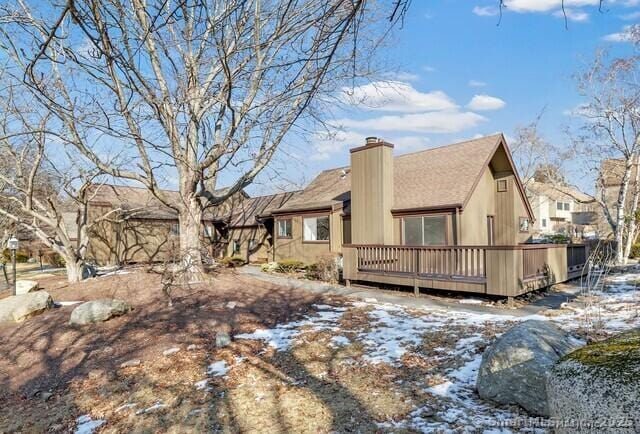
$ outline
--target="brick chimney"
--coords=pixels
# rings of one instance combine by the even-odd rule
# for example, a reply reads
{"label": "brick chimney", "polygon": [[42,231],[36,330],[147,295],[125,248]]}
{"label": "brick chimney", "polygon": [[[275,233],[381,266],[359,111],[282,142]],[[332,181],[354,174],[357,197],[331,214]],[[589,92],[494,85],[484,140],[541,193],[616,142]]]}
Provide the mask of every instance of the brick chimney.
{"label": "brick chimney", "polygon": [[365,145],[351,149],[351,220],[352,240],[353,244],[393,244],[393,219],[391,213],[393,205],[393,149],[394,145],[376,137],[367,137]]}

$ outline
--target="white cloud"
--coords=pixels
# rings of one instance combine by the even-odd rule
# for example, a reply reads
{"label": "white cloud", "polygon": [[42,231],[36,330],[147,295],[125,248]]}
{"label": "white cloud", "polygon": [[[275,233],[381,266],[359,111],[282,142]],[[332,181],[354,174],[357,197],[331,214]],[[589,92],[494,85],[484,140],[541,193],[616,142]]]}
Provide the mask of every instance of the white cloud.
{"label": "white cloud", "polygon": [[566,19],[571,21],[578,22],[587,22],[589,19],[589,14],[579,9],[575,9],[565,8],[564,13],[562,10],[558,10],[553,13],[555,17],[564,19],[566,15]]}
{"label": "white cloud", "polygon": [[426,72],[435,72],[436,70],[436,68],[428,65],[426,65],[422,67],[422,70]]}
{"label": "white cloud", "polygon": [[404,71],[401,71],[397,72],[391,72],[384,75],[392,80],[403,82],[409,82],[416,81],[420,79],[420,75],[413,73]]}
{"label": "white cloud", "polygon": [[[521,13],[532,12],[547,12],[556,10],[562,8],[562,0],[505,0],[504,4],[507,10]],[[564,9],[587,6],[597,6],[600,4],[600,0],[564,0]]]}
{"label": "white cloud", "polygon": [[482,111],[497,110],[503,108],[506,104],[506,102],[499,98],[487,95],[474,95],[470,102],[468,103],[467,107],[472,110]]}
{"label": "white cloud", "polygon": [[487,83],[482,81],[475,80],[471,80],[468,82],[468,86],[473,87],[483,87],[487,86]]}
{"label": "white cloud", "polygon": [[312,144],[314,151],[309,158],[314,161],[325,161],[330,159],[331,155],[343,152],[350,148],[358,146],[363,144],[366,136],[363,134],[351,131],[336,131],[330,134],[322,134],[318,133],[314,138]]}
{"label": "white cloud", "polygon": [[362,131],[396,132],[403,131],[408,132],[431,133],[455,133],[472,128],[487,120],[486,118],[478,114],[471,112],[461,112],[457,110],[448,110],[446,111],[409,114],[399,115],[391,115],[362,120],[344,119],[338,122],[344,127]]}
{"label": "white cloud", "polygon": [[345,100],[349,103],[355,105],[359,105],[363,104],[370,109],[387,111],[408,112],[433,111],[455,109],[457,106],[453,100],[442,91],[421,92],[415,89],[411,84],[398,81],[392,81],[388,82],[375,82],[349,89],[347,88],[343,89]]}
{"label": "white cloud", "polygon": [[[336,131],[330,134],[317,134],[313,140],[312,145],[314,152],[309,158],[313,161],[327,161],[334,155],[345,154],[349,149],[363,145],[368,134],[352,131]],[[413,135],[398,135],[390,134],[384,136],[383,139],[388,142],[393,143],[396,151],[405,152],[416,150],[423,149],[431,145],[431,141],[428,137]]]}
{"label": "white cloud", "polygon": [[475,15],[484,17],[487,16],[494,16],[498,15],[499,11],[498,7],[492,6],[475,6],[472,11]]}
{"label": "white cloud", "polygon": [[603,40],[610,42],[632,42],[634,34],[640,33],[640,25],[627,25],[619,32],[609,34],[603,37]]}

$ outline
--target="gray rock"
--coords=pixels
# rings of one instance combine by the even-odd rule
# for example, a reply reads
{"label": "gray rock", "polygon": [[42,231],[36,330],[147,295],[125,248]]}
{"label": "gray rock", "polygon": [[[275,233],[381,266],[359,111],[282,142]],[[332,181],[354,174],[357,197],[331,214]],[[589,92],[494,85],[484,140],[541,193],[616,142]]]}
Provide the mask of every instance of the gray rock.
{"label": "gray rock", "polygon": [[229,334],[229,333],[222,331],[218,331],[216,334],[216,347],[219,348],[225,347],[231,344],[231,338]]}
{"label": "gray rock", "polygon": [[138,366],[141,364],[141,360],[137,359],[131,359],[133,360],[129,360],[122,363],[120,365],[121,368],[134,367]]}
{"label": "gray rock", "polygon": [[0,323],[5,322],[21,322],[31,317],[39,314],[53,307],[53,301],[50,295],[44,291],[38,291],[9,297],[0,300]]}
{"label": "gray rock", "polygon": [[79,305],[72,311],[70,319],[71,324],[83,325],[106,321],[112,318],[123,315],[129,312],[131,309],[130,305],[124,301],[115,299],[103,299],[99,300],[95,300],[83,303]]}
{"label": "gray rock", "polygon": [[546,378],[553,365],[564,355],[578,348],[582,343],[557,327],[545,321],[528,320],[511,328],[495,341],[483,354],[477,381],[478,392],[481,397],[503,404],[518,404],[532,414],[543,416],[549,416],[546,389]]}
{"label": "gray rock", "polygon": [[94,278],[97,276],[97,272],[96,267],[90,264],[84,264],[82,267],[82,279]]}
{"label": "gray rock", "polygon": [[628,434],[640,432],[640,351],[640,329],[635,329],[598,343],[589,345],[565,356],[550,372],[547,381],[547,392],[550,415],[555,419],[570,423],[556,429],[556,433],[564,434],[583,433]]}
{"label": "gray rock", "polygon": [[16,280],[16,295],[20,295],[25,294],[32,292],[37,291],[39,287],[37,281],[29,280]]}
{"label": "gray rock", "polygon": [[166,350],[161,353],[165,356],[170,356],[180,351],[180,348],[178,347],[174,347]]}

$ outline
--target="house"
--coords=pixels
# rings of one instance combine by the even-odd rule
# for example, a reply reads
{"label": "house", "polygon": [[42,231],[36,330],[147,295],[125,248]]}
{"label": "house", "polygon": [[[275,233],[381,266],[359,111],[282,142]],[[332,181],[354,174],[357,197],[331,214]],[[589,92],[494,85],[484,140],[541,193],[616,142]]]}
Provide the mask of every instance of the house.
{"label": "house", "polygon": [[[535,215],[516,170],[504,137],[499,134],[398,156],[393,155],[394,145],[370,136],[363,145],[350,150],[350,166],[323,171],[302,191],[252,198],[243,193],[234,196],[222,206],[203,214],[203,243],[213,257],[237,254],[254,261],[293,259],[313,263],[324,257],[342,258],[344,278],[348,281],[366,281],[385,284],[476,292],[512,296],[568,279],[581,271],[586,261],[586,248],[581,246],[524,244],[532,238]],[[109,242],[92,241],[91,253],[102,261],[129,262],[158,260],[176,250],[176,213],[142,189],[110,186],[96,196],[96,211],[119,207],[127,211],[128,218],[103,230]],[[173,200],[181,199],[175,191]]]}
{"label": "house", "polygon": [[[625,161],[621,159],[606,159],[601,162],[598,179],[596,181],[596,197],[604,204],[614,220],[617,214],[619,194],[625,169]],[[634,193],[637,187],[638,171],[638,165],[634,163],[631,166],[629,176],[630,177],[626,195],[625,208],[625,214],[630,214],[630,205],[633,199]],[[603,212],[600,216],[600,227],[605,235],[611,233],[610,227],[607,223]]]}
{"label": "house", "polygon": [[[91,193],[92,198],[89,204],[90,219],[95,219],[113,210],[120,210],[106,221],[99,223],[93,228],[87,254],[88,259],[98,264],[111,264],[161,262],[173,259],[179,243],[179,225],[176,211],[158,200],[148,189],[121,185],[96,185]],[[262,220],[261,216],[269,216],[272,209],[280,207],[297,192],[291,192],[251,198],[244,192],[240,192],[215,209],[205,208],[202,219],[201,240],[209,258],[220,258],[224,256],[241,255],[248,261],[267,261],[273,257],[271,236],[272,232],[269,217]],[[163,190],[173,202],[181,199],[177,191]]]}
{"label": "house", "polygon": [[582,239],[587,235],[595,232],[598,215],[598,206],[594,198],[570,186],[557,183],[543,182],[532,180],[524,185],[536,219],[531,228],[533,236],[542,237],[557,234],[563,234],[576,239]]}
{"label": "house", "polygon": [[[340,174],[346,173],[338,198],[350,198],[348,207],[343,201],[343,221],[350,220],[350,242],[342,244],[343,274],[345,279],[397,285],[412,285],[417,292],[421,287],[509,296],[514,296],[566,280],[581,272],[587,257],[586,246],[525,244],[531,237],[531,224],[535,222],[534,214],[514,165],[504,137],[500,134],[424,151],[393,157],[393,145],[371,137],[365,145],[351,150],[351,167],[341,169]],[[280,241],[276,238],[276,255]],[[296,200],[306,196],[304,191]]]}

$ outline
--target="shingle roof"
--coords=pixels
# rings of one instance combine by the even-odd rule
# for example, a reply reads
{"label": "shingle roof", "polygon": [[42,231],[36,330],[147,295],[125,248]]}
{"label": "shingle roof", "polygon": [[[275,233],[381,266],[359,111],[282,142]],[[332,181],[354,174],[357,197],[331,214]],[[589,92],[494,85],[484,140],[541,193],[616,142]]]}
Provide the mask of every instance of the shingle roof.
{"label": "shingle roof", "polygon": [[557,200],[564,199],[568,197],[578,202],[587,203],[594,201],[595,199],[591,196],[582,192],[577,189],[567,185],[558,185],[534,181],[529,181],[526,186],[527,191],[537,195],[543,195],[553,200]]}
{"label": "shingle roof", "polygon": [[258,218],[262,216],[268,216],[276,209],[280,208],[291,199],[300,193],[300,191],[287,192],[250,198],[238,202],[236,206],[231,209],[231,214],[229,220],[229,227],[253,226],[259,223]]}
{"label": "shingle roof", "polygon": [[[394,200],[393,209],[398,210],[408,209],[435,208],[465,204],[478,179],[503,137],[501,134],[494,135],[394,157]],[[307,209],[320,209],[343,204],[350,200],[351,183],[349,166],[324,171],[318,175],[301,194],[291,200],[276,212],[286,212]]]}
{"label": "shingle roof", "polygon": [[[621,159],[607,159],[602,161],[600,168],[600,176],[605,186],[617,186],[621,184],[625,168],[625,162]],[[636,175],[637,165],[632,166],[631,181],[634,184]]]}
{"label": "shingle roof", "polygon": [[[91,193],[90,203],[104,203],[112,206],[121,208],[125,211],[131,211],[136,218],[158,219],[167,220],[176,220],[178,217],[176,211],[161,202],[146,188],[127,186],[103,184],[99,185],[95,184]],[[206,209],[203,216],[204,219],[211,220],[222,219],[229,215],[229,208],[233,206],[235,200],[231,197],[223,206]],[[183,199],[178,191],[166,190],[162,190],[164,194],[168,195],[171,203],[178,203]]]}

